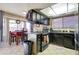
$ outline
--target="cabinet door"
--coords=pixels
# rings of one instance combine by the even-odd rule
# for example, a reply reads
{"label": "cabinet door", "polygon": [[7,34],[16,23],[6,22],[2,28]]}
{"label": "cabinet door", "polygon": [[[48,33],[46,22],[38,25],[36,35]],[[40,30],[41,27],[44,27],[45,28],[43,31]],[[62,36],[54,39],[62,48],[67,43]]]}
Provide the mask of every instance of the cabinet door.
{"label": "cabinet door", "polygon": [[63,39],[64,39],[62,34],[57,34],[56,38],[57,42],[58,45],[63,46]]}
{"label": "cabinet door", "polygon": [[36,13],[33,12],[33,13],[32,17],[34,22],[36,19]]}
{"label": "cabinet door", "polygon": [[40,16],[41,15],[37,14],[37,20],[40,20]]}
{"label": "cabinet door", "polygon": [[49,33],[48,36],[49,34],[49,43],[52,43],[53,41],[53,33]]}
{"label": "cabinet door", "polygon": [[53,34],[53,43],[60,46],[63,46],[63,39],[64,39],[62,34],[55,33],[57,34]]}
{"label": "cabinet door", "polygon": [[46,25],[48,25],[48,18],[45,18],[44,23]]}
{"label": "cabinet door", "polygon": [[57,34],[53,34],[53,42],[54,44],[58,44],[57,41],[58,39],[58,35]]}
{"label": "cabinet door", "polygon": [[37,35],[37,52],[41,51],[40,50],[41,44],[40,46],[41,42],[41,36],[39,35]]}
{"label": "cabinet door", "polygon": [[74,35],[65,35],[64,38],[64,47],[70,48],[73,49],[75,48],[75,46],[74,42],[75,44],[74,39]]}
{"label": "cabinet door", "polygon": [[44,16],[40,15],[40,21],[43,25],[44,20],[43,22]]}

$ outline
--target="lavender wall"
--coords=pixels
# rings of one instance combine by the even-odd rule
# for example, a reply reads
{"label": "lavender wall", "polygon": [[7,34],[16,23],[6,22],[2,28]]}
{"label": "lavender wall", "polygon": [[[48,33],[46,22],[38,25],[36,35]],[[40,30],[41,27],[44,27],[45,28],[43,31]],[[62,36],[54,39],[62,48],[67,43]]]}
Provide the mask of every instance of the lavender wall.
{"label": "lavender wall", "polygon": [[63,20],[63,28],[68,28],[75,29],[77,24],[78,24],[77,21],[77,19],[78,21],[77,16],[73,16],[69,17],[64,17]]}
{"label": "lavender wall", "polygon": [[61,28],[59,29],[66,28],[74,29],[78,27],[77,25],[78,25],[77,21],[78,23],[78,16],[70,16],[72,17],[67,17],[55,19],[53,19],[52,24],[52,28],[54,29],[58,29]]}
{"label": "lavender wall", "polygon": [[62,22],[62,18],[57,18],[59,19],[53,19],[52,24],[52,28],[56,29],[61,28],[62,28],[62,24],[63,26]]}

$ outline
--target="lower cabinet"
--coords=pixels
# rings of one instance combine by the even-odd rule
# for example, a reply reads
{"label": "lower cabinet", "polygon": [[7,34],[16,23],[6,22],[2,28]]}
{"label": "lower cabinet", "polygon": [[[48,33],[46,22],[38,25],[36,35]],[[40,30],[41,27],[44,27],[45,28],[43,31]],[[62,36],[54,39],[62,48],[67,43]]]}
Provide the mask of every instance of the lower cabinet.
{"label": "lower cabinet", "polygon": [[49,42],[48,38],[48,34],[42,34],[42,38],[41,43],[42,44],[41,47],[41,52],[45,50],[48,46]]}
{"label": "lower cabinet", "polygon": [[37,51],[40,52],[44,51],[48,46],[49,41],[48,40],[48,34],[38,34],[37,37],[37,44],[38,48],[37,46]]}
{"label": "lower cabinet", "polygon": [[59,46],[63,46],[63,36],[60,34],[53,34],[53,43],[59,45]]}
{"label": "lower cabinet", "polygon": [[64,37],[64,47],[72,49],[75,49],[75,46],[74,35],[64,35],[65,39]]}
{"label": "lower cabinet", "polygon": [[67,48],[74,49],[75,49],[75,43],[74,38],[74,34],[70,34],[62,33],[49,33],[49,43],[51,43],[59,46],[63,46]]}
{"label": "lower cabinet", "polygon": [[52,43],[53,41],[53,37],[54,39],[53,34],[54,33],[50,33],[48,34],[49,38],[49,43]]}
{"label": "lower cabinet", "polygon": [[40,52],[41,48],[41,38],[42,40],[41,34],[38,34],[37,37],[37,52]]}

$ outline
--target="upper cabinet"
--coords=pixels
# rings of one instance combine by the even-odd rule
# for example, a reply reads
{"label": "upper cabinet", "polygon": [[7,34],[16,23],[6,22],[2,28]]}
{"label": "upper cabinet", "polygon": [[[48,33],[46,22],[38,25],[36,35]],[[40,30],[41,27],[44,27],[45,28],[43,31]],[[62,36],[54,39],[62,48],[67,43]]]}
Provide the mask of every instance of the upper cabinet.
{"label": "upper cabinet", "polygon": [[49,19],[49,18],[40,12],[38,10],[38,12],[32,9],[33,10],[28,11],[26,18],[29,19],[27,20],[33,22],[31,23],[39,24],[48,25],[50,20]]}
{"label": "upper cabinet", "polygon": [[37,15],[37,20],[38,20],[42,19],[39,17],[42,15],[38,14]]}
{"label": "upper cabinet", "polygon": [[33,21],[37,20],[36,19],[36,13],[33,13],[32,16]]}

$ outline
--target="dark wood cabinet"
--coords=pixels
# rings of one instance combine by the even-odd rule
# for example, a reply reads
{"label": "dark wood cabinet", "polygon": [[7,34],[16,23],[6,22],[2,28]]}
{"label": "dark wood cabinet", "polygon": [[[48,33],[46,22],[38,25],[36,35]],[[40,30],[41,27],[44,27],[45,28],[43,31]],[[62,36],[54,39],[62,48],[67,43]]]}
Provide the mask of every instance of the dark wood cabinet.
{"label": "dark wood cabinet", "polygon": [[49,44],[48,39],[48,34],[38,34],[37,37],[37,51],[40,52],[44,51],[48,46],[48,42]]}
{"label": "dark wood cabinet", "polygon": [[54,36],[53,36],[55,40],[52,41],[56,43],[54,44],[60,45],[58,46],[63,46],[63,39],[64,41],[62,34],[54,34]]}
{"label": "dark wood cabinet", "polygon": [[48,34],[49,38],[49,43],[52,43],[54,38],[53,35],[53,33],[50,33]]}
{"label": "dark wood cabinet", "polygon": [[41,34],[37,34],[37,52],[40,52],[41,50],[41,43],[42,35]]}
{"label": "dark wood cabinet", "polygon": [[48,34],[42,34],[41,46],[41,52],[45,50],[48,46],[49,42],[48,41]]}
{"label": "dark wood cabinet", "polygon": [[37,10],[32,9],[30,10],[29,10],[26,17],[28,20],[29,21],[33,23],[38,24],[49,25],[49,18],[40,12],[35,11]]}
{"label": "dark wood cabinet", "polygon": [[75,43],[74,38],[74,34],[70,35],[64,35],[65,39],[64,37],[64,47],[70,48],[71,49],[75,49]]}
{"label": "dark wood cabinet", "polygon": [[49,42],[53,44],[57,44],[56,45],[67,47],[65,48],[75,49],[75,44],[74,37],[74,33],[69,33],[71,34],[67,33],[49,33]]}

